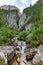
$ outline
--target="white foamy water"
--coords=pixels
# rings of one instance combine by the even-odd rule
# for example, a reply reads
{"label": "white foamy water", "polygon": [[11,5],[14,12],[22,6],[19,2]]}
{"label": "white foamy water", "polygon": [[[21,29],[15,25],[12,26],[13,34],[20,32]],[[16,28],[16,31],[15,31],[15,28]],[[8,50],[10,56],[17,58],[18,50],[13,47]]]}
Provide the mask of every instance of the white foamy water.
{"label": "white foamy water", "polygon": [[20,48],[21,58],[20,65],[30,65],[29,62],[26,61],[26,57],[24,51],[25,53],[26,47],[26,42],[22,41],[20,41],[19,40],[18,45]]}

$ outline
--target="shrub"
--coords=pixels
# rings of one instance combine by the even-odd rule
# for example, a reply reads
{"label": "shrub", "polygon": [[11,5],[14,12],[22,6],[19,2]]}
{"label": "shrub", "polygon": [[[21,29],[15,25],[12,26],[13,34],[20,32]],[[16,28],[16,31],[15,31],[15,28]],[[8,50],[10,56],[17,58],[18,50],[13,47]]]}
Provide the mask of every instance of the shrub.
{"label": "shrub", "polygon": [[22,31],[24,32],[20,32],[18,35],[18,39],[25,40],[27,35],[28,35],[28,31]]}
{"label": "shrub", "polygon": [[0,30],[0,41],[8,41],[8,40],[12,34],[14,32],[12,30],[6,27],[2,27]]}

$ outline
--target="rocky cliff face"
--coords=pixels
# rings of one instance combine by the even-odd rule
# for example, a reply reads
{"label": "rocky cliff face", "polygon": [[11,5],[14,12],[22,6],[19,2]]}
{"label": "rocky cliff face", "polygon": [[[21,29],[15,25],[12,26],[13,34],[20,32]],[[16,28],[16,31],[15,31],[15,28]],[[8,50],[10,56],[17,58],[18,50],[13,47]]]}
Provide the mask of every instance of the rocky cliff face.
{"label": "rocky cliff face", "polygon": [[19,9],[17,7],[8,5],[5,5],[0,7],[0,12],[2,15],[3,22],[4,21],[8,23],[7,27],[8,26],[12,26],[16,28],[20,27],[19,26],[18,22],[19,24],[19,19],[21,14]]}
{"label": "rocky cliff face", "polygon": [[24,28],[26,31],[29,30],[32,25],[32,23],[28,23],[27,25],[27,23],[30,18],[30,16],[28,16],[24,13],[23,13],[20,18],[19,21],[19,30],[22,28]]}
{"label": "rocky cliff face", "polygon": [[19,21],[19,30],[25,23],[26,17],[27,16],[23,13],[20,18]]}
{"label": "rocky cliff face", "polygon": [[[17,7],[9,5],[3,5],[5,6],[1,6],[0,9],[0,19],[1,19],[5,22],[7,22],[7,26],[10,27],[12,27],[19,30],[23,27],[21,26],[24,26],[28,17],[24,12],[21,16],[20,10],[17,8]],[[25,29],[28,30],[28,28],[31,26],[27,25],[29,26],[25,26]]]}
{"label": "rocky cliff face", "polygon": [[43,0],[39,0],[40,3],[43,4]]}

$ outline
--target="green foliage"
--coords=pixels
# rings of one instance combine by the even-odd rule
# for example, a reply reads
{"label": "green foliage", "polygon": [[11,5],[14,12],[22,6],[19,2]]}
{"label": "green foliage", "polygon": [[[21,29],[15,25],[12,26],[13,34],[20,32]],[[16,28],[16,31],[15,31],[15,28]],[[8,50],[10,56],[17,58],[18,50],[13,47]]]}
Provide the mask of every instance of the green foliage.
{"label": "green foliage", "polygon": [[8,40],[12,34],[13,33],[11,29],[4,27],[3,26],[0,30],[0,41],[8,41]]}
{"label": "green foliage", "polygon": [[[24,9],[23,12],[23,14],[24,12],[27,16],[25,24],[21,27],[22,31],[24,29],[25,31],[25,26],[30,23],[34,23],[35,21],[39,21],[41,17],[40,17],[42,13],[40,15],[41,10],[41,6],[42,6],[39,1],[37,3],[32,6],[29,7]],[[42,11],[43,13],[43,10]],[[43,16],[43,15],[42,14],[42,16]],[[28,18],[29,17],[31,18]]]}
{"label": "green foliage", "polygon": [[14,9],[16,10],[10,10],[0,9],[0,13],[1,15],[5,14],[9,14],[9,12],[16,12],[18,10]]}
{"label": "green foliage", "polygon": [[18,35],[18,39],[25,40],[27,35],[28,35],[28,31],[22,31],[24,32],[20,32]]}
{"label": "green foliage", "polygon": [[0,46],[2,41],[3,42],[4,40],[4,42],[8,42],[9,40],[12,36],[15,37],[16,37],[18,33],[14,28],[15,27],[7,27],[8,24],[7,21],[3,21],[3,16],[4,16],[8,14],[9,14],[10,11],[11,13],[14,12],[15,12],[16,14],[17,10],[8,10],[0,9]]}
{"label": "green foliage", "polygon": [[43,19],[43,3],[41,6],[40,18]]}
{"label": "green foliage", "polygon": [[13,31],[13,36],[16,37],[18,36],[18,31]]}
{"label": "green foliage", "polygon": [[40,3],[38,1],[37,3],[30,7],[24,9],[23,12],[24,13],[30,16],[34,14],[39,14],[40,10]]}
{"label": "green foliage", "polygon": [[[29,42],[35,46],[37,46],[37,41],[38,43],[42,43],[41,42],[40,40],[43,40],[43,26],[42,22],[41,24],[42,20],[39,21],[34,23],[31,28],[29,32],[29,35],[27,37]],[[39,39],[38,41],[36,38],[37,36]],[[39,41],[40,41],[40,42],[39,42]]]}
{"label": "green foliage", "polygon": [[[43,44],[43,42],[40,42],[43,41],[43,4],[40,4],[39,0],[36,4],[34,4],[33,6],[31,6],[23,10],[23,13],[25,13],[27,15],[27,17],[25,21],[26,21],[26,23],[24,23],[24,25],[21,27],[20,32],[17,31],[16,29],[14,29],[13,27],[12,28],[11,27],[7,27],[5,22],[2,20],[2,16],[6,14],[9,14],[9,12],[13,12],[8,10],[3,10],[2,9],[0,10],[0,42],[5,41],[5,42],[8,42],[12,35],[13,37],[18,37],[19,40],[26,40],[27,38],[28,42],[30,42],[31,45],[34,45],[35,47],[37,46],[37,41],[38,43],[42,43]],[[33,23],[33,25],[31,27],[29,31],[25,31],[25,26],[30,23]],[[39,40],[36,39],[38,37]],[[14,10],[13,10],[14,13]],[[31,17],[29,18],[29,17]],[[42,40],[40,41],[40,40]],[[15,11],[16,12],[16,11]]]}
{"label": "green foliage", "polygon": [[0,17],[0,28],[4,26],[6,26],[6,22],[4,22]]}
{"label": "green foliage", "polygon": [[[40,3],[40,0],[37,2],[37,3],[30,7],[24,9],[23,12],[24,13],[28,16],[30,16],[29,20],[27,17],[28,21],[27,19],[26,22],[22,27],[22,30],[24,26],[24,29],[26,25],[30,23],[33,23],[33,25],[32,25],[26,38],[27,38],[28,42],[30,42],[30,44],[36,47],[38,43],[39,44],[42,43],[43,44],[42,40],[43,42],[43,4]],[[38,40],[36,39],[38,36]],[[41,41],[40,42],[40,40],[41,40]]]}

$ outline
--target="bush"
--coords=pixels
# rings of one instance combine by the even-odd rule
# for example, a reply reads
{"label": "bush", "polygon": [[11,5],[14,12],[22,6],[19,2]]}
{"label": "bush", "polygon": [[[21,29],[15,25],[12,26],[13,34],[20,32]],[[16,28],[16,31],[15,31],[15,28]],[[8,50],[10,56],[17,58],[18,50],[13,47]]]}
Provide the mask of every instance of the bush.
{"label": "bush", "polygon": [[28,35],[28,31],[22,31],[24,32],[20,32],[18,35],[18,39],[25,40],[27,35]]}
{"label": "bush", "polygon": [[27,36],[28,42],[31,42],[29,43],[35,46],[38,46],[36,45],[42,43],[43,39],[43,23],[42,25],[41,20],[35,23],[34,24],[31,28],[29,32],[29,35]]}
{"label": "bush", "polygon": [[13,33],[14,32],[10,29],[6,27],[2,27],[0,30],[0,41],[8,41],[10,37]]}

